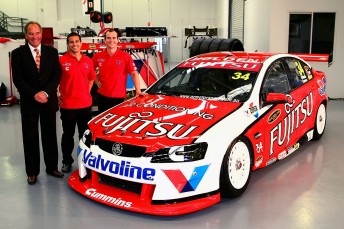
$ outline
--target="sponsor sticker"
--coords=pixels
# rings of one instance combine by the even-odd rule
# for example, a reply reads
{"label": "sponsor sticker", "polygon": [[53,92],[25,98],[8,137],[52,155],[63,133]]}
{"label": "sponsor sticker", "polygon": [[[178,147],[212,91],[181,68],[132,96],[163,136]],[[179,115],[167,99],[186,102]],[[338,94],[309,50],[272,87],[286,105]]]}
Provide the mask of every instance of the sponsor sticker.
{"label": "sponsor sticker", "polygon": [[285,111],[288,115],[281,120],[275,125],[270,132],[270,155],[274,154],[274,146],[278,145],[279,147],[285,145],[285,147],[289,143],[291,136],[295,134],[298,128],[302,127],[308,118],[312,116],[314,104],[313,94],[311,91],[306,97],[302,99],[300,103],[296,104],[294,102],[285,104]]}
{"label": "sponsor sticker", "polygon": [[294,152],[299,148],[300,144],[298,143],[295,144],[288,149],[288,155]]}
{"label": "sponsor sticker", "polygon": [[268,161],[267,160],[266,166],[268,166],[274,163],[274,161],[275,163],[277,159],[274,157],[272,158]]}
{"label": "sponsor sticker", "polygon": [[263,160],[263,156],[262,155],[258,157],[255,162],[255,166],[256,168],[260,166],[261,165]]}
{"label": "sponsor sticker", "polygon": [[278,109],[274,111],[273,111],[268,118],[268,124],[270,124],[277,120],[281,113],[281,111],[282,110]]}
{"label": "sponsor sticker", "polygon": [[288,155],[286,151],[285,150],[283,151],[279,154],[278,155],[278,160],[281,160],[287,157]]}
{"label": "sponsor sticker", "polygon": [[201,166],[195,167],[189,179],[187,179],[181,170],[162,170],[172,183],[179,192],[180,193],[195,191],[205,174],[209,166],[210,165],[205,165]]}
{"label": "sponsor sticker", "polygon": [[319,89],[318,90],[320,95],[323,96],[325,94],[326,84],[326,80],[324,76],[322,79],[317,81],[318,85],[319,85]]}
{"label": "sponsor sticker", "polygon": [[138,165],[131,164],[131,162],[126,160],[116,161],[107,159],[100,154],[95,154],[92,152],[85,149],[83,152],[83,156],[82,161],[87,167],[95,169],[95,170],[105,172],[113,175],[125,177],[140,180],[153,181],[155,177],[156,172],[154,168],[141,167]]}
{"label": "sponsor sticker", "polygon": [[96,189],[92,188],[88,189],[85,192],[86,195],[104,202],[106,202],[115,206],[121,206],[126,208],[130,208],[132,204],[132,202],[128,202],[120,198],[116,198],[112,196],[108,195],[102,193],[97,191]]}
{"label": "sponsor sticker", "polygon": [[[193,131],[200,126],[189,126],[182,124],[178,124],[170,122],[161,122],[153,120],[149,120],[141,117],[147,117],[145,116],[150,115],[149,112],[145,112],[139,113],[135,112],[130,114],[128,116],[124,116],[111,113],[108,113],[97,120],[93,120],[94,124],[100,123],[104,129],[103,133],[106,135],[111,134],[115,132],[127,132],[133,134],[139,134],[145,136],[152,137],[150,136],[156,137],[164,135],[170,139],[182,139],[190,135]],[[152,131],[153,128],[156,131]]]}
{"label": "sponsor sticker", "polygon": [[250,103],[250,107],[246,110],[244,112],[247,117],[251,117],[249,116],[254,115],[255,118],[258,118],[259,114],[258,115],[258,110],[257,106],[252,103]]}

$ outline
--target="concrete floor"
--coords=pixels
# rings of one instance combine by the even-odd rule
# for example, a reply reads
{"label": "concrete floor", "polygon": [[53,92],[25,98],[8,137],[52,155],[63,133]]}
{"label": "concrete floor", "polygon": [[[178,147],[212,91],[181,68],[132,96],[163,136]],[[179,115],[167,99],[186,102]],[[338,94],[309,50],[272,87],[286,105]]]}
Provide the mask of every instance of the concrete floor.
{"label": "concrete floor", "polygon": [[[163,229],[222,228],[258,229],[281,228],[305,228],[309,229],[322,228],[343,228],[344,222],[344,168],[343,164],[344,156],[342,145],[344,141],[343,133],[344,127],[344,102],[339,100],[329,102],[326,132],[321,140],[305,144],[296,152],[287,158],[266,168],[253,173],[249,187],[241,198],[233,199],[224,199],[218,204],[204,210],[184,216],[172,217],[158,217],[133,213],[105,206],[81,196],[70,188],[67,183],[67,177],[59,179],[44,174],[44,166],[41,162],[41,172],[37,184],[31,186],[27,184],[24,163],[19,106],[15,105],[11,107],[0,107],[0,228],[47,228],[51,229],[60,228],[136,228]],[[61,135],[61,125],[58,113],[58,139]]]}

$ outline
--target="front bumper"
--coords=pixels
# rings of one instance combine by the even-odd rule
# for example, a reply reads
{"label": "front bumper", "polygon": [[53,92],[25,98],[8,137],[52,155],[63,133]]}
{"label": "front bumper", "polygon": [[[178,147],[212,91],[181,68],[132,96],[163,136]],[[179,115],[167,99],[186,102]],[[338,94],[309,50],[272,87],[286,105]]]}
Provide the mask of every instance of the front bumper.
{"label": "front bumper", "polygon": [[88,198],[106,205],[117,208],[130,211],[135,212],[153,215],[166,216],[172,216],[181,215],[194,212],[208,207],[220,201],[220,197],[219,193],[195,200],[188,201],[180,203],[168,204],[153,204],[151,203],[154,185],[145,185],[141,194],[136,194],[102,184],[92,179],[88,179],[82,183],[79,181],[79,173],[77,170],[69,177],[68,181],[69,185],[76,191]]}
{"label": "front bumper", "polygon": [[[121,159],[117,160],[115,156],[102,152],[96,146],[90,149],[80,141],[78,152],[78,163],[79,169],[71,174],[68,180],[69,185],[76,191],[88,198],[106,205],[117,208],[135,212],[153,215],[168,216],[180,215],[194,212],[208,207],[220,201],[220,195],[218,190],[214,191],[209,191],[209,186],[212,186],[209,182],[210,174],[206,174],[203,178],[199,186],[192,191],[183,192],[182,189],[178,191],[168,178],[162,171],[162,167],[170,171],[174,168],[181,166],[176,164],[171,165],[165,164],[160,164],[154,165],[143,159],[130,159],[130,165],[131,166],[154,170],[153,178],[145,179],[141,179],[130,177],[130,172],[125,176],[125,167],[120,175],[120,168],[117,174],[115,164],[119,165]],[[178,169],[182,173],[188,174],[187,170],[194,165],[188,163],[184,170]],[[192,183],[190,177],[189,181]],[[128,187],[132,188],[130,191]],[[144,178],[142,174],[141,178]]]}

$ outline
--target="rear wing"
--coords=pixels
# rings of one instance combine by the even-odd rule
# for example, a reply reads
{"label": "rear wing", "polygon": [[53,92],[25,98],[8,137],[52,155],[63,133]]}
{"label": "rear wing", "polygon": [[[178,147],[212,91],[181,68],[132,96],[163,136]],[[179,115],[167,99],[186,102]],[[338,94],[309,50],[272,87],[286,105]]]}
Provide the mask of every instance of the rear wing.
{"label": "rear wing", "polygon": [[[259,52],[255,51],[257,52],[247,52],[246,53],[250,59],[259,59],[262,61],[264,61],[264,59],[268,58],[274,55],[281,54],[288,54],[296,56],[306,61],[321,62],[327,62],[329,67],[330,66],[331,66],[333,62],[333,55],[332,51],[330,54],[315,54],[295,53],[277,53],[263,52]],[[239,52],[233,51],[231,53],[236,56],[238,56],[238,53],[242,55],[246,52]]]}
{"label": "rear wing", "polygon": [[297,56],[305,60],[306,61],[325,62],[327,62],[329,67],[332,65],[333,61],[333,54],[332,52],[329,54],[304,54],[290,53]]}

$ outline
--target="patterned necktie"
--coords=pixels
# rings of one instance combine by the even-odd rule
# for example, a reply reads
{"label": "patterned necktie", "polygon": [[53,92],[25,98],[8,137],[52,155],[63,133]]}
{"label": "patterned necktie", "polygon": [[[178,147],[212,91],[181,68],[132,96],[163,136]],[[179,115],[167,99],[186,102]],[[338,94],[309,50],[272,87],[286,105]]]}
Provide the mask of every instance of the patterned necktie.
{"label": "patterned necktie", "polygon": [[40,56],[39,49],[34,49],[35,53],[36,51],[36,56],[35,60],[38,71],[39,73],[40,69]]}

